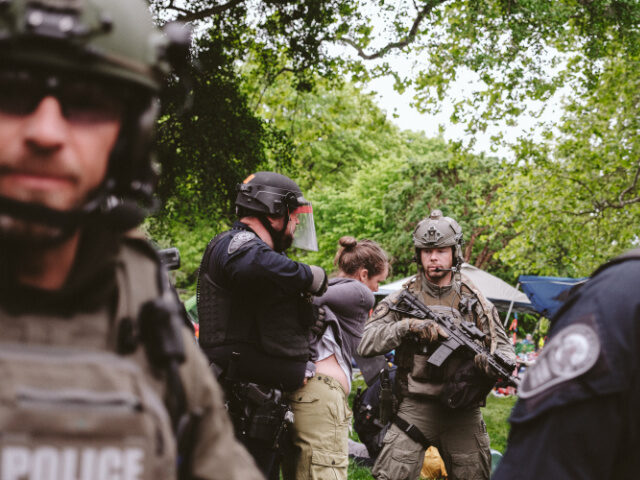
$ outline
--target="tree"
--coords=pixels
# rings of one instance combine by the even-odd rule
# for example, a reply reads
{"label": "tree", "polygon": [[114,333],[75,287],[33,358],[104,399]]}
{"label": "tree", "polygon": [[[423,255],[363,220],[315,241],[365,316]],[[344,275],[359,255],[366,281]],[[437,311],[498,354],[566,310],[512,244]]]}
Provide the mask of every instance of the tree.
{"label": "tree", "polygon": [[270,125],[287,134],[292,146],[292,160],[289,166],[283,164],[280,158],[274,158],[266,164],[267,168],[282,171],[293,177],[304,190],[330,185],[340,190],[349,185],[352,176],[359,169],[365,167],[391,150],[398,149],[402,142],[398,129],[388,122],[383,111],[375,105],[372,95],[363,93],[352,84],[346,83],[335,85],[323,79],[316,79],[314,89],[309,92],[300,92],[291,88],[288,77],[284,76],[263,94],[258,112]]}
{"label": "tree", "polygon": [[[471,130],[485,128],[488,122],[507,119],[512,122],[527,107],[527,98],[544,102],[565,82],[571,80],[585,86],[591,86],[600,72],[600,60],[613,54],[636,55],[640,44],[640,4],[634,0],[530,0],[526,1],[504,0],[302,0],[190,0],[152,0],[152,6],[161,18],[171,18],[212,26],[230,58],[243,61],[250,57],[257,63],[266,82],[271,83],[283,72],[293,72],[297,88],[308,91],[316,77],[335,78],[347,71],[353,79],[365,80],[373,75],[395,75],[399,90],[411,83],[417,88],[416,104],[421,107],[437,109],[449,86],[463,68],[475,73],[479,82],[473,93],[457,105],[453,115],[454,120],[467,121]],[[393,71],[386,59],[393,54],[412,56],[415,62],[413,76]]]}
{"label": "tree", "polygon": [[578,276],[589,275],[597,265],[628,248],[638,244],[638,228],[640,223],[640,120],[638,113],[640,106],[640,61],[617,57],[604,62],[603,71],[593,89],[581,100],[574,100],[567,105],[557,133],[549,130],[543,142],[522,139],[517,150],[519,161],[513,165],[506,165],[502,188],[492,214],[488,219],[495,232],[500,232],[505,225],[515,229],[517,235],[499,255],[500,259],[525,273]]}
{"label": "tree", "polygon": [[428,139],[422,133],[398,132],[402,141],[395,150],[386,151],[386,155],[367,164],[358,170],[347,188],[328,186],[312,191],[318,231],[321,235],[320,252],[304,256],[305,261],[320,264],[328,270],[340,237],[346,235],[376,240],[388,251],[393,263],[393,277],[401,277],[415,272],[414,253],[411,235],[417,223],[438,207],[446,215],[454,217],[462,226],[467,243],[464,251],[465,259],[480,267],[489,267],[495,272],[504,267],[492,258],[502,239],[486,237],[487,227],[480,224],[485,208],[492,200],[492,193],[496,187],[494,182],[499,164],[497,160],[480,156],[457,156],[442,139]]}

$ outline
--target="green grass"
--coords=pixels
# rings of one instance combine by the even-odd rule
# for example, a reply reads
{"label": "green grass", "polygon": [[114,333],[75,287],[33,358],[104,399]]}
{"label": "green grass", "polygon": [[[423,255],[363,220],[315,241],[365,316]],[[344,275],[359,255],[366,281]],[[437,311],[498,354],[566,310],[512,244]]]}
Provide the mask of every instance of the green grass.
{"label": "green grass", "polygon": [[517,398],[513,396],[503,398],[499,398],[489,394],[487,400],[487,405],[482,410],[483,415],[491,442],[491,448],[500,452],[504,453],[506,446],[509,428],[508,418]]}
{"label": "green grass", "polygon": [[[489,394],[487,401],[487,405],[482,410],[483,415],[491,442],[491,448],[500,452],[504,453],[506,446],[509,429],[509,424],[507,420],[516,401],[516,397],[511,397],[499,398]],[[368,480],[373,478],[368,468],[359,466],[350,460],[348,472],[348,480]],[[353,398],[358,387],[367,388],[362,377],[354,379],[351,393],[349,397],[349,405],[352,406]],[[358,437],[354,430],[350,436],[353,440],[358,441]]]}

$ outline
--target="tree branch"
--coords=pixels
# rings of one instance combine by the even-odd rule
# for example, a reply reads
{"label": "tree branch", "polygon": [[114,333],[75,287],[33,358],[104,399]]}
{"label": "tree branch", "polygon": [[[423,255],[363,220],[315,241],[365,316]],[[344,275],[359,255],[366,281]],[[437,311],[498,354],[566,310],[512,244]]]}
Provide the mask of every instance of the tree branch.
{"label": "tree branch", "polygon": [[333,40],[353,47],[357,52],[360,57],[366,60],[371,60],[381,58],[393,49],[402,49],[414,41],[417,35],[419,27],[424,18],[437,6],[445,2],[447,0],[432,0],[425,5],[418,13],[408,34],[403,40],[396,42],[391,42],[374,53],[368,54],[353,40],[348,38],[340,38]]}
{"label": "tree branch", "polygon": [[166,10],[172,10],[181,14],[175,19],[179,21],[188,22],[202,20],[212,15],[218,14],[231,9],[245,1],[246,0],[231,0],[226,3],[218,5],[198,11],[191,11],[174,6],[172,1],[166,8]]}
{"label": "tree branch", "polygon": [[637,165],[636,171],[633,182],[629,187],[621,192],[618,199],[620,203],[623,203],[624,196],[628,193],[637,188],[638,181],[640,174],[640,162],[638,162]]}

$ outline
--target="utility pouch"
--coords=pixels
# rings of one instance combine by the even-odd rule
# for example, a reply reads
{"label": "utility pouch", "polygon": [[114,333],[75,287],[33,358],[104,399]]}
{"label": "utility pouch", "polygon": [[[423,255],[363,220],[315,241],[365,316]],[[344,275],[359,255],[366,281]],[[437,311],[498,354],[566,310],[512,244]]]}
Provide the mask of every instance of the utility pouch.
{"label": "utility pouch", "polygon": [[495,380],[489,378],[479,373],[475,368],[472,360],[465,360],[445,384],[439,396],[441,403],[452,409],[460,409],[480,407],[486,405],[486,397],[494,386]]}

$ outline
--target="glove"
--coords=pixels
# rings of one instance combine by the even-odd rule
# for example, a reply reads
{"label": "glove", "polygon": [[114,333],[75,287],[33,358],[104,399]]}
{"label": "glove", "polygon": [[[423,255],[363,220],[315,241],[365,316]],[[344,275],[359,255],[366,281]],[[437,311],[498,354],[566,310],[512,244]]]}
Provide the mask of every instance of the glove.
{"label": "glove", "polygon": [[327,326],[327,317],[325,308],[321,306],[318,307],[314,305],[313,313],[314,321],[310,328],[310,333],[314,338],[318,338],[322,336]]}
{"label": "glove", "polygon": [[438,323],[429,319],[425,320],[413,318],[409,320],[409,331],[412,333],[417,335],[419,339],[428,342],[428,343],[436,341],[440,338],[448,338],[448,334],[444,330]]}
{"label": "glove", "polygon": [[309,265],[313,276],[311,284],[308,290],[309,293],[316,296],[322,296],[326,292],[328,284],[328,280],[327,275],[324,269],[320,267],[313,265]]}
{"label": "glove", "polygon": [[489,364],[488,355],[485,353],[477,353],[474,358],[474,365],[476,369],[480,371],[487,376],[491,378],[497,378],[496,373]]}

